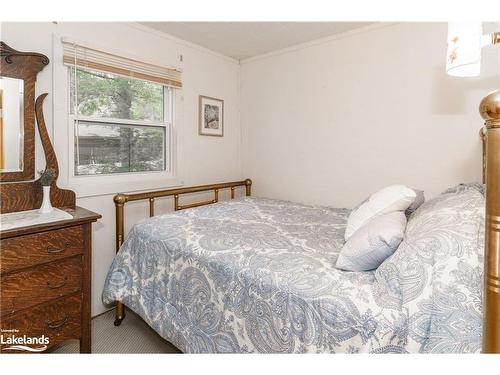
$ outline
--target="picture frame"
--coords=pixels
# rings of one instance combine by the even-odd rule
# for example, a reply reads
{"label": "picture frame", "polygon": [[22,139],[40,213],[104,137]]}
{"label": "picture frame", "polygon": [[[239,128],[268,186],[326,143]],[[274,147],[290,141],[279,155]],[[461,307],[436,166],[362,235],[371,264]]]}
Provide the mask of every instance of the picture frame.
{"label": "picture frame", "polygon": [[208,136],[214,136],[223,137],[224,133],[224,100],[201,95],[199,97],[199,135]]}

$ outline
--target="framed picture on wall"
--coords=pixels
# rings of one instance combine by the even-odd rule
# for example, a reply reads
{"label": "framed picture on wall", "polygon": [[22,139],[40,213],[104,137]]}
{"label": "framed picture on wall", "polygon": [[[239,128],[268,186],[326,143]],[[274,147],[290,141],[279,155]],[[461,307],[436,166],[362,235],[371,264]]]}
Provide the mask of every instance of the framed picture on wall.
{"label": "framed picture on wall", "polygon": [[223,100],[218,99],[210,97],[199,95],[199,134],[202,135],[212,136],[216,136],[223,137],[224,115],[224,104]]}

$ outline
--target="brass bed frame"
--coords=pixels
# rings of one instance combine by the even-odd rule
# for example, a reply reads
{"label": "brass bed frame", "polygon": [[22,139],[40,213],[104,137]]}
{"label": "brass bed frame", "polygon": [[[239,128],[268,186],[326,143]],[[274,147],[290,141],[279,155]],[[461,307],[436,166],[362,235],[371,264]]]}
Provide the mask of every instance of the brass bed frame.
{"label": "brass bed frame", "polygon": [[[235,199],[235,188],[245,186],[245,195],[250,197],[252,182],[249,178],[241,181],[204,185],[191,187],[179,188],[131,194],[125,194],[121,193],[114,196],[114,200],[116,213],[116,252],[119,250],[124,241],[124,204],[131,201],[145,200],[149,200],[149,216],[152,217],[155,215],[155,198],[174,196],[174,211],[186,209],[210,204],[217,203],[219,199],[219,191],[225,189],[230,189],[231,199]],[[180,205],[179,200],[181,195],[203,192],[214,191],[214,198],[211,200],[188,204]],[[114,325],[119,326],[125,316],[125,307],[121,302],[117,302],[115,309],[115,318]]]}
{"label": "brass bed frame", "polygon": [[[483,314],[483,353],[500,353],[500,90],[484,98],[480,105],[480,112],[485,121],[485,125],[480,132],[483,148],[483,181],[486,185],[485,251],[484,260],[484,291]],[[118,252],[124,240],[124,204],[131,201],[149,200],[149,216],[154,216],[155,198],[174,196],[174,211],[218,202],[220,189],[231,189],[231,200],[235,195],[235,188],[244,186],[246,195],[250,197],[252,181],[248,179],[241,181],[198,186],[132,194],[117,194],[114,198],[116,213],[116,248]],[[178,204],[181,195],[206,191],[214,191],[214,199],[185,205]],[[125,316],[125,306],[117,301],[114,325],[120,325]]]}

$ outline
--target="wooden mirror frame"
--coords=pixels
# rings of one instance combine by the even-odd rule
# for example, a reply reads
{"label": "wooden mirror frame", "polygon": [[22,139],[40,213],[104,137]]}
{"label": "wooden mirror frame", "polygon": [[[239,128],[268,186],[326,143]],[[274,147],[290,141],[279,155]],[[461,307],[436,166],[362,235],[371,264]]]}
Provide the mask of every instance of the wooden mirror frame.
{"label": "wooden mirror frame", "polygon": [[40,179],[34,180],[35,154],[34,146],[35,128],[35,118],[45,158],[45,169],[52,169],[55,173],[55,179],[51,182],[50,199],[53,207],[60,207],[75,208],[75,195],[73,191],[59,188],[56,183],[59,172],[57,159],[47,131],[43,113],[43,103],[48,94],[42,94],[35,100],[35,84],[37,73],[43,69],[50,61],[47,57],[38,53],[25,53],[17,51],[8,46],[0,41],[1,72],[2,76],[24,79],[24,131],[25,135],[24,142],[24,161],[25,167],[22,172],[10,172],[0,173],[0,214],[36,209],[40,207],[43,195]]}
{"label": "wooden mirror frame", "polygon": [[48,56],[38,53],[17,51],[6,44],[0,41],[0,76],[24,80],[23,117],[23,151],[22,155],[23,165],[23,171],[0,172],[0,182],[8,182],[34,180],[35,175],[35,84],[37,75],[49,62]]}

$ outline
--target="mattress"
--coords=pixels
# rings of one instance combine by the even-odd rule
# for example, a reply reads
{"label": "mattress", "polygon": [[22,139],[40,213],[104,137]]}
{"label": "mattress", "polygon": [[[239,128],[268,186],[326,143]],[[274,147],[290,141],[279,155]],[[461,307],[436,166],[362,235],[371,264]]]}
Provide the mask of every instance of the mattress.
{"label": "mattress", "polygon": [[[467,342],[457,336],[451,346],[430,347],[432,316],[439,316],[439,311],[426,312],[433,303],[435,285],[439,280],[433,275],[418,273],[420,269],[427,270],[428,264],[404,250],[384,263],[377,271],[348,272],[335,269],[335,262],[344,242],[344,233],[349,210],[305,205],[284,201],[246,197],[238,199],[154,217],[138,222],[127,236],[109,271],[103,292],[103,302],[109,304],[118,300],[137,313],[159,334],[184,352],[199,353],[235,353],[258,352],[271,353],[338,352],[349,353],[362,352],[385,353],[389,352],[446,351],[474,352],[480,349],[480,326],[468,333]],[[475,272],[479,264],[479,246],[472,237],[471,252],[461,262]],[[472,227],[465,228],[477,236],[480,214],[470,211]],[[474,196],[464,201],[470,205],[479,206],[481,198]],[[417,289],[408,280],[420,278]],[[463,196],[453,204],[464,204]],[[418,209],[414,221],[419,221]]]}

